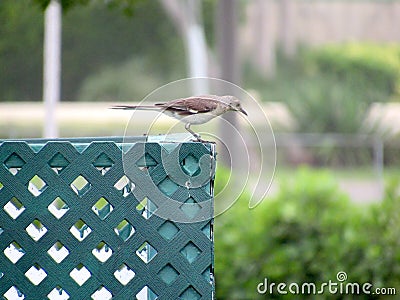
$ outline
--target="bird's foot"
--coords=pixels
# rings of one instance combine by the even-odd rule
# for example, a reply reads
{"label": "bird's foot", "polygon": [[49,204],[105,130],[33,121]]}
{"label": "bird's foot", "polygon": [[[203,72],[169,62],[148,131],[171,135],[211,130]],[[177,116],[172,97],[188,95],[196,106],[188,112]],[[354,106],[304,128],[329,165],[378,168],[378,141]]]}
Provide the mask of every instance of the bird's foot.
{"label": "bird's foot", "polygon": [[204,143],[208,141],[203,140],[199,134],[195,133],[193,134],[192,134],[194,138],[194,139],[191,140],[194,142],[199,142]]}
{"label": "bird's foot", "polygon": [[192,140],[192,141],[197,142],[206,143],[207,141],[200,138],[200,137],[196,137],[198,138]]}
{"label": "bird's foot", "polygon": [[185,125],[185,129],[196,139],[192,140],[193,141],[202,142],[203,143],[207,141],[201,139],[201,136],[197,133],[190,129],[190,123],[188,123]]}

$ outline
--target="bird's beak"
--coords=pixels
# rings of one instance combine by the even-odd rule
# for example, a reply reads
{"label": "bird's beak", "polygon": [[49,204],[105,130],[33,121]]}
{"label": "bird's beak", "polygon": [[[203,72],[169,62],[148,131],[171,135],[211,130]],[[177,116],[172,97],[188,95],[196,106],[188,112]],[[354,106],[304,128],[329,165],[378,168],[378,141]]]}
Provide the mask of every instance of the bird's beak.
{"label": "bird's beak", "polygon": [[248,116],[247,112],[242,108],[240,108],[242,107],[238,108],[238,111],[244,114],[244,115]]}

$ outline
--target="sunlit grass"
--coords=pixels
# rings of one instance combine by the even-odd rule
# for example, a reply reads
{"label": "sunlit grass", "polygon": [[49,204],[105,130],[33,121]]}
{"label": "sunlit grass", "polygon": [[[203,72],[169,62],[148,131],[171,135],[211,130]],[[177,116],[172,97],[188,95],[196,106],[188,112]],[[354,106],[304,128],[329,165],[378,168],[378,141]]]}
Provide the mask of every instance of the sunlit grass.
{"label": "sunlit grass", "polygon": [[[372,166],[360,166],[349,168],[328,167],[316,168],[311,168],[315,170],[322,171],[327,171],[334,175],[335,178],[342,179],[359,179],[370,180],[379,179],[380,175],[377,169]],[[292,177],[293,172],[294,172],[300,167],[285,167],[287,166],[280,167],[278,166],[276,170],[275,177],[277,179],[283,179]],[[400,170],[397,168],[385,167],[383,170],[383,177],[396,176],[400,176]]]}

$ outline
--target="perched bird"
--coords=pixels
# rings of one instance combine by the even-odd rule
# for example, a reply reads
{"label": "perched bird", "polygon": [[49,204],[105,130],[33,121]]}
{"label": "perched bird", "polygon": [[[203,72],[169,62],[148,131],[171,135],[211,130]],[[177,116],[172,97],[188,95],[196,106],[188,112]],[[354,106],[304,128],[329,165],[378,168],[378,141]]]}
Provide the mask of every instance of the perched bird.
{"label": "perched bird", "polygon": [[193,124],[203,124],[224,113],[230,111],[235,111],[240,112],[247,116],[246,111],[241,106],[240,102],[236,97],[228,95],[223,96],[209,95],[203,95],[201,96],[194,96],[186,98],[181,98],[162,103],[157,103],[153,105],[121,105],[112,107],[112,109],[135,110],[150,110],[162,112],[169,116],[179,120],[185,124],[185,129],[193,135],[197,140],[201,141],[200,135],[194,132],[190,127]]}

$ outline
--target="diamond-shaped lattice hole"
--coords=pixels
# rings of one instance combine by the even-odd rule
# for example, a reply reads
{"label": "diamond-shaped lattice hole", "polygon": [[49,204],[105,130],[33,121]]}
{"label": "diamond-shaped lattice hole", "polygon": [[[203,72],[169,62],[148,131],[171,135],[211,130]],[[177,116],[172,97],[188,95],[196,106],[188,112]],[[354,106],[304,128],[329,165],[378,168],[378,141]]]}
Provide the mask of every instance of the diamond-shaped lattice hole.
{"label": "diamond-shaped lattice hole", "polygon": [[106,198],[102,197],[101,197],[95,204],[92,208],[92,209],[98,217],[102,220],[104,220],[113,210],[113,206],[108,202]]}
{"label": "diamond-shaped lattice hole", "polygon": [[68,160],[59,152],[58,152],[49,160],[48,164],[56,174],[59,174],[70,164]]}
{"label": "diamond-shaped lattice hole", "polygon": [[125,219],[121,221],[116,228],[114,228],[115,233],[123,240],[126,241],[134,234],[135,230],[135,228]]}
{"label": "diamond-shaped lattice hole", "polygon": [[132,191],[134,188],[134,184],[130,182],[130,181],[124,174],[114,185],[115,189],[116,189],[120,192],[123,197],[127,197]]}
{"label": "diamond-shaped lattice hole", "polygon": [[81,286],[91,277],[91,273],[90,272],[83,264],[80,264],[70,272],[70,277],[80,286]]}
{"label": "diamond-shaped lattice hole", "polygon": [[184,212],[187,217],[191,219],[195,217],[201,209],[201,206],[191,197],[190,196],[180,207],[180,209]]}
{"label": "diamond-shaped lattice hole", "polygon": [[9,300],[16,300],[25,299],[25,297],[23,293],[15,286],[11,286],[4,295],[5,298]]}
{"label": "diamond-shaped lattice hole", "polygon": [[48,298],[51,300],[66,300],[70,298],[69,294],[60,286],[56,286],[48,295]]}
{"label": "diamond-shaped lattice hole", "polygon": [[92,230],[84,221],[80,219],[70,228],[70,231],[73,235],[78,241],[82,241],[90,234]]}
{"label": "diamond-shaped lattice hole", "polygon": [[66,214],[70,208],[69,207],[60,197],[58,197],[48,206],[48,210],[58,219],[59,219],[64,216],[65,212]]}
{"label": "diamond-shaped lattice hole", "polygon": [[158,298],[158,295],[147,286],[145,286],[137,293],[136,298],[136,299],[141,300],[154,300]]}
{"label": "diamond-shaped lattice hole", "polygon": [[136,165],[143,171],[147,170],[149,167],[153,167],[157,165],[157,161],[148,153],[144,154],[139,160],[136,161]]}
{"label": "diamond-shaped lattice hole", "polygon": [[151,201],[146,196],[136,207],[136,208],[141,214],[145,219],[149,219],[154,213],[157,209],[157,206]]}
{"label": "diamond-shaped lattice hole", "polygon": [[47,229],[40,220],[36,219],[26,228],[26,230],[29,235],[34,241],[38,241],[46,234],[47,230]]}
{"label": "diamond-shaped lattice hole", "polygon": [[11,218],[16,219],[20,216],[20,215],[25,209],[24,205],[15,197],[14,197],[4,206],[4,210],[8,213]]}
{"label": "diamond-shaped lattice hole", "polygon": [[193,286],[190,286],[181,294],[179,299],[186,300],[193,300],[200,299],[201,297],[201,296],[196,290]]}
{"label": "diamond-shaped lattice hole", "polygon": [[107,154],[103,152],[92,162],[92,164],[96,169],[100,171],[102,175],[106,174],[111,168],[114,164],[114,162]]}
{"label": "diamond-shaped lattice hole", "polygon": [[98,288],[95,293],[92,294],[91,297],[94,300],[107,300],[112,299],[112,293],[109,291],[103,286],[102,286]]}
{"label": "diamond-shaped lattice hole", "polygon": [[163,181],[162,180],[158,186],[158,187],[165,195],[170,196],[174,194],[177,190],[178,189],[178,185],[174,182],[167,176]]}
{"label": "diamond-shaped lattice hole", "polygon": [[13,263],[15,264],[26,252],[25,251],[17,242],[13,241],[4,251],[5,256]]}
{"label": "diamond-shaped lattice hole", "polygon": [[180,253],[184,256],[186,260],[190,263],[194,262],[200,254],[201,252],[201,250],[192,242],[188,242],[180,251]]}
{"label": "diamond-shaped lattice hole", "polygon": [[179,272],[169,264],[168,264],[162,268],[159,272],[158,274],[163,281],[167,284],[169,285],[176,280],[176,279],[179,275]]}
{"label": "diamond-shaped lattice hole", "polygon": [[162,224],[158,229],[158,231],[163,238],[167,240],[172,240],[179,231],[179,228],[172,222],[168,220]]}
{"label": "diamond-shaped lattice hole", "polygon": [[40,265],[36,263],[27,271],[25,272],[25,276],[35,285],[39,285],[47,276],[47,274],[44,269],[40,267]]}
{"label": "diamond-shaped lattice hole", "polygon": [[137,250],[136,252],[137,256],[141,258],[145,263],[149,263],[157,254],[157,250],[150,244],[148,242],[144,242]]}
{"label": "diamond-shaped lattice hole", "polygon": [[210,222],[208,223],[202,228],[202,231],[211,241],[213,237],[212,236],[213,232],[212,231],[212,227]]}
{"label": "diamond-shaped lattice hole", "polygon": [[123,285],[125,285],[129,283],[135,276],[135,272],[129,268],[126,264],[122,264],[114,273],[114,277]]}
{"label": "diamond-shaped lattice hole", "polygon": [[4,186],[0,181],[0,192]]}
{"label": "diamond-shaped lattice hole", "polygon": [[47,252],[52,258],[55,262],[60,263],[69,255],[69,250],[59,241],[57,241]]}
{"label": "diamond-shaped lattice hole", "polygon": [[211,284],[213,283],[213,274],[211,270],[211,267],[208,267],[202,274],[202,275],[205,279],[205,280]]}
{"label": "diamond-shaped lattice hole", "polygon": [[100,262],[104,262],[106,261],[112,256],[113,252],[109,245],[104,242],[100,242],[92,251],[92,253]]}
{"label": "diamond-shaped lattice hole", "polygon": [[37,175],[36,175],[32,177],[32,178],[29,182],[28,186],[28,190],[36,197],[40,195],[47,187],[47,185],[45,181]]}
{"label": "diamond-shaped lattice hole", "polygon": [[80,197],[81,197],[90,190],[91,186],[91,185],[87,180],[86,178],[81,175],[77,176],[74,181],[70,185],[74,192]]}
{"label": "diamond-shaped lattice hole", "polygon": [[187,155],[182,161],[182,166],[185,173],[191,176],[193,176],[199,169],[199,162],[197,158],[196,158],[191,154]]}
{"label": "diamond-shaped lattice hole", "polygon": [[16,153],[14,151],[4,162],[4,164],[7,168],[11,174],[16,175],[20,170],[26,162]]}

